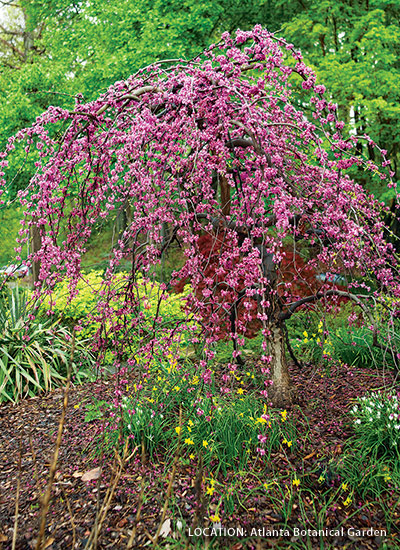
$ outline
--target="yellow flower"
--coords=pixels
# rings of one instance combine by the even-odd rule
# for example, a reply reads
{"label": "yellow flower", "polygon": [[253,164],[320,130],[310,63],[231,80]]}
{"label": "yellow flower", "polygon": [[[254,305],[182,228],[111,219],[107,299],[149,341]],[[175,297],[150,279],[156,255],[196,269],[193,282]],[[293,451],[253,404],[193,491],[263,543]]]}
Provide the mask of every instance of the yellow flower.
{"label": "yellow flower", "polygon": [[345,501],[344,500],[344,505],[346,506],[350,505],[351,501],[351,499],[349,495]]}
{"label": "yellow flower", "polygon": [[208,445],[208,441],[204,440],[203,441],[203,445],[202,443],[203,447],[207,447]]}
{"label": "yellow flower", "polygon": [[342,483],[342,487],[341,485],[342,490],[346,491],[348,487],[348,484],[346,483]]}
{"label": "yellow flower", "polygon": [[286,408],[285,410],[281,412],[282,420],[283,422],[286,421],[287,417],[287,413]]}
{"label": "yellow flower", "polygon": [[187,427],[187,428],[190,433],[192,430],[190,426]]}
{"label": "yellow flower", "polygon": [[206,494],[212,496],[215,490],[215,488],[210,486],[210,487],[207,488]]}
{"label": "yellow flower", "polygon": [[73,408],[78,409],[80,405],[78,404],[73,406],[75,407]]}
{"label": "yellow flower", "polygon": [[195,455],[194,454],[190,454],[189,457],[192,461],[193,460],[195,459]]}
{"label": "yellow flower", "polygon": [[256,419],[256,423],[265,423],[268,421],[264,418],[260,417]]}
{"label": "yellow flower", "polygon": [[194,424],[190,419],[188,422],[189,426],[193,426]]}
{"label": "yellow flower", "polygon": [[218,514],[215,514],[209,517],[209,518],[213,523],[217,523],[220,522],[220,518]]}
{"label": "yellow flower", "polygon": [[323,475],[321,475],[318,480],[319,484],[320,483],[324,482],[325,479]]}
{"label": "yellow flower", "polygon": [[303,335],[306,339],[308,336],[308,335],[307,331],[305,331],[304,330]]}
{"label": "yellow flower", "polygon": [[300,482],[301,481],[297,478],[296,477],[293,481],[293,486],[299,486]]}
{"label": "yellow flower", "polygon": [[179,426],[175,428],[176,433],[179,435],[180,435],[181,431],[181,427]]}
{"label": "yellow flower", "polygon": [[244,392],[243,388],[239,388],[237,391],[238,394],[243,394]]}
{"label": "yellow flower", "polygon": [[287,441],[287,446],[290,448],[292,445],[292,441]]}
{"label": "yellow flower", "polygon": [[194,445],[194,441],[190,438],[186,438],[185,441],[186,444],[190,445]]}

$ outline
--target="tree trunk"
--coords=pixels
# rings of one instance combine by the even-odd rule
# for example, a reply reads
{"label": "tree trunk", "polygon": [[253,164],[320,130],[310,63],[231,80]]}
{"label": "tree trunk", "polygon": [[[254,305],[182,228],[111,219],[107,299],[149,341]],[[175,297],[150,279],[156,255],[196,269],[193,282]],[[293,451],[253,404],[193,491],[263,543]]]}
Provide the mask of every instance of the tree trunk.
{"label": "tree trunk", "polygon": [[272,324],[270,327],[270,336],[268,340],[269,355],[271,356],[270,369],[270,376],[272,383],[268,391],[269,398],[270,398],[274,407],[285,407],[291,404],[293,395],[293,391],[292,387],[286,359],[285,346],[285,341],[283,328],[281,324]]}
{"label": "tree trunk", "polygon": [[[41,235],[40,234],[39,229],[36,225],[32,225],[30,229],[31,235],[31,246],[32,254],[34,254],[40,250],[42,245]],[[35,283],[39,281],[40,265],[40,261],[33,261],[32,266],[33,282]]]}

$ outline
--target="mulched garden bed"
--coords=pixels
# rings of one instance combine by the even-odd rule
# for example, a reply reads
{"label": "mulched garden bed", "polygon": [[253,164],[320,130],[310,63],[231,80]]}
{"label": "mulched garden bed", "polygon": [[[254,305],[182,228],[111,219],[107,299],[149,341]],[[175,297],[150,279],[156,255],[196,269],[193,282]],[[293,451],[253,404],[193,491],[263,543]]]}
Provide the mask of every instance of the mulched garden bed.
{"label": "mulched garden bed", "polygon": [[[35,549],[40,519],[40,499],[46,488],[63,402],[63,390],[57,390],[46,395],[26,400],[14,406],[6,404],[0,407],[0,489],[0,548],[9,549],[12,545],[18,477],[20,481],[17,550]],[[84,422],[85,403],[90,403],[95,396],[102,400],[113,394],[114,383],[110,380],[71,388],[65,425],[46,528],[46,548],[50,550],[74,548],[83,549],[90,535],[98,509],[112,480],[111,469],[112,459],[93,456],[93,439],[96,433],[96,423]],[[268,467],[265,482],[272,467],[284,470],[290,466],[316,477],[314,490],[318,491],[318,464],[322,468],[340,455],[349,431],[349,419],[345,416],[356,396],[362,396],[367,390],[391,386],[394,376],[389,372],[384,377],[372,369],[356,369],[344,366],[332,368],[331,373],[318,372],[309,365],[299,369],[292,365],[291,370],[294,382],[298,388],[298,403],[291,412],[304,424],[305,416],[309,425],[308,448],[301,448],[293,458],[279,451],[273,455],[273,463]],[[126,548],[132,529],[135,525],[141,485],[145,487],[145,494],[133,548],[153,548],[152,540],[159,524],[171,470],[162,460],[157,464],[143,461],[139,452],[129,462],[123,472],[98,539],[97,549]],[[200,548],[205,547],[179,532],[176,519],[181,517],[191,526],[197,499],[196,468],[180,460],[173,486],[173,495],[166,517],[171,520],[168,542],[160,537],[159,545],[168,548]],[[223,517],[223,526],[241,526],[250,532],[252,528],[279,528],[283,519],[271,505],[266,491],[264,498],[247,496],[242,508],[237,508],[234,517]],[[384,528],[383,510],[375,503],[358,511],[356,502],[347,508],[339,506],[327,510],[325,526],[343,525],[355,528]],[[238,550],[242,548],[295,548],[296,538],[273,538],[261,536],[257,539],[217,539],[217,547]],[[329,539],[330,548],[367,549],[379,548],[382,542],[379,537],[356,538],[346,536]],[[100,467],[102,472],[101,478],[86,482],[81,479],[84,473]],[[300,527],[295,503],[289,525]],[[227,488],[237,473],[232,471],[224,482]],[[320,541],[315,537],[309,547],[321,548]],[[400,540],[394,540],[387,548],[400,548]],[[22,456],[20,473],[18,466],[20,451]],[[397,527],[400,531],[400,518],[397,512]],[[310,515],[313,502],[310,496]]]}

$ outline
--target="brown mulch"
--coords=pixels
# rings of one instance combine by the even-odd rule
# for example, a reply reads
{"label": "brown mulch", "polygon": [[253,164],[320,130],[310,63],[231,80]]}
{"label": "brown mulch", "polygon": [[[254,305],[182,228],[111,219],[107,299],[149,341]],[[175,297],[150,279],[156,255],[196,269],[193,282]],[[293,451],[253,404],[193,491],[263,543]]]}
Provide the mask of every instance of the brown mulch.
{"label": "brown mulch", "polygon": [[[35,549],[41,510],[41,500],[46,488],[63,402],[63,390],[56,390],[46,395],[22,401],[18,405],[4,404],[0,407],[0,548],[12,549],[17,483],[20,478],[17,550]],[[85,404],[91,402],[94,396],[103,399],[113,396],[113,381],[95,383],[71,388],[65,425],[46,528],[46,548],[50,550],[75,548],[83,550],[95,522],[96,512],[106,493],[111,478],[112,460],[93,455],[93,440],[96,428],[94,423],[84,422]],[[351,398],[363,395],[365,391],[389,385],[394,381],[390,373],[384,378],[371,369],[336,368],[328,375],[315,372],[311,365],[299,370],[292,366],[292,372],[298,391],[299,406],[309,422],[311,448],[302,450],[303,456],[318,457],[327,461],[330,457],[340,455],[343,444],[348,434],[343,415],[352,404]],[[137,536],[133,548],[153,547],[152,539],[158,527],[171,469],[160,460],[160,464],[142,463],[139,451],[125,469],[118,486],[98,540],[97,549],[125,548],[135,521],[142,478],[145,479],[145,499],[137,529]],[[173,505],[166,517],[174,520],[178,512],[190,526],[195,508],[196,487],[189,466],[181,464],[175,477]],[[265,527],[281,520],[264,502],[250,500],[237,514],[236,523]],[[290,548],[290,539],[281,546],[268,537],[261,537],[259,541],[225,541],[220,548]],[[355,513],[350,526],[367,528],[371,524],[377,528],[383,525],[383,511],[371,508],[368,513]],[[357,550],[379,548],[382,541],[373,537],[360,540],[335,540],[329,548],[345,548]],[[82,474],[102,466],[102,475],[98,480],[82,481]],[[333,526],[343,520],[343,510],[334,510],[328,522]],[[179,546],[170,544],[170,548],[185,548],[185,541]],[[18,465],[21,451],[21,468],[19,472]],[[184,536],[176,534],[176,538],[186,540]],[[191,539],[187,548],[195,547]],[[316,540],[314,548],[320,548],[320,543]]]}

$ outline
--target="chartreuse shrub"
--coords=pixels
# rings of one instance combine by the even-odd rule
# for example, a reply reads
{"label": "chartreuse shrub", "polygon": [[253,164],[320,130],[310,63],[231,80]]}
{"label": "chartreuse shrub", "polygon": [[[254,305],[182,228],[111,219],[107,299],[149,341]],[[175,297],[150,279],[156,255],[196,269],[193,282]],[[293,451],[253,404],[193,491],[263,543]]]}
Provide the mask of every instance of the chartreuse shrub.
{"label": "chartreuse shrub", "polygon": [[[59,321],[29,319],[27,307],[26,293],[21,293],[17,287],[0,300],[0,401],[17,401],[20,397],[32,396],[43,391],[48,391],[63,384],[66,379],[68,365],[71,361],[72,345],[72,336],[67,328],[62,327]],[[75,343],[75,349],[71,365],[73,381],[79,383],[91,376],[91,367],[94,362],[83,341]]]}
{"label": "chartreuse shrub", "polygon": [[[71,328],[78,324],[83,328],[76,333],[79,339],[94,338],[102,324],[92,318],[96,313],[99,299],[105,299],[101,294],[104,283],[103,274],[99,271],[91,271],[83,274],[76,285],[76,294],[71,300],[70,293],[71,280],[66,278],[56,285],[50,299],[46,297],[41,307],[42,316],[49,309],[65,324]],[[156,282],[146,284],[143,278],[139,277],[135,284],[135,296],[137,300],[137,310],[132,315],[140,315],[142,320],[140,337],[136,333],[128,336],[124,332],[118,337],[131,355],[135,354],[135,348],[140,348],[140,339],[144,338],[154,330],[154,320],[157,315],[162,319],[162,326],[156,329],[161,332],[169,331],[179,323],[185,316],[183,310],[184,300],[190,291],[190,286],[185,287],[184,292],[180,294],[168,293],[162,289],[160,284]],[[114,284],[124,288],[129,280],[129,273],[120,272],[115,275]],[[114,297],[109,300],[109,305],[116,311],[121,307],[123,298]],[[110,317],[106,322],[106,328],[110,326],[118,316],[115,312],[115,317]],[[184,333],[180,339],[180,346],[185,347],[187,340]],[[110,363],[114,360],[110,349],[105,358]]]}
{"label": "chartreuse shrub", "polygon": [[151,366],[150,370],[139,382],[128,384],[125,388],[125,394],[119,403],[96,401],[86,406],[87,410],[85,420],[89,422],[104,417],[106,421],[105,430],[99,437],[98,444],[100,449],[100,440],[104,437],[106,447],[111,448],[120,441],[131,440],[133,445],[144,445],[147,452],[152,456],[157,452],[175,453],[179,441],[181,454],[190,461],[198,460],[201,454],[204,465],[213,466],[225,472],[231,467],[245,468],[246,464],[260,454],[267,463],[272,450],[281,447],[290,454],[297,446],[298,434],[294,425],[287,417],[286,411],[277,412],[269,411],[256,392],[249,391],[241,382],[247,381],[246,375],[234,374],[235,386],[230,392],[221,392],[215,382],[215,373],[209,369],[206,383],[192,363],[179,364],[171,355],[168,362],[160,362]]}
{"label": "chartreuse shrub", "polygon": [[344,457],[340,465],[341,474],[351,485],[364,495],[368,493],[378,496],[384,492],[389,491],[394,487],[400,488],[400,400],[398,395],[394,393],[371,392],[358,399],[350,412],[354,431],[354,435],[348,440],[344,451]]}

